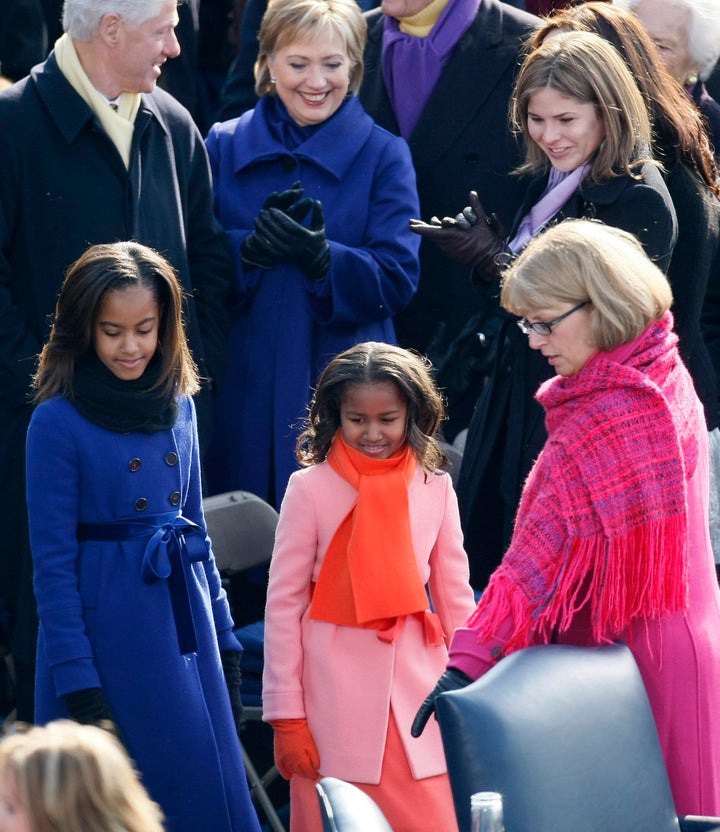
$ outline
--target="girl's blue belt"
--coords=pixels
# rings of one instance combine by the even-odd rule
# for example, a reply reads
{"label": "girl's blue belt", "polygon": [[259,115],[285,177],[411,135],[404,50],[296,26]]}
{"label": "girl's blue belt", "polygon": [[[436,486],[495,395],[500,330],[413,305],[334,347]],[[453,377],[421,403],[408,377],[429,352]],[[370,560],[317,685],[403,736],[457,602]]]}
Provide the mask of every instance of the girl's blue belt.
{"label": "girl's blue belt", "polygon": [[198,525],[179,514],[173,512],[146,516],[142,520],[118,521],[107,523],[79,523],[77,531],[79,541],[121,541],[150,535],[144,551],[141,569],[141,578],[149,584],[162,580],[167,580],[181,655],[198,651],[198,644],[188,587],[188,572],[191,563],[207,561],[210,557],[205,533]]}

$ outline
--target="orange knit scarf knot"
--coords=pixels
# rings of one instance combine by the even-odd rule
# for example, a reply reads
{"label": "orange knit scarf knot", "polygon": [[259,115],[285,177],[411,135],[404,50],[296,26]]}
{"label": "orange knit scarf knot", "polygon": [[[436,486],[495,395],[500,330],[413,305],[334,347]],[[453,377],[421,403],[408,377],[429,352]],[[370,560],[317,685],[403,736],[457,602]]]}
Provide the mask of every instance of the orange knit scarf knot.
{"label": "orange knit scarf knot", "polygon": [[[338,527],[328,547],[312,598],[311,619],[331,622],[339,625],[377,629],[380,640],[393,641],[402,628],[400,617],[417,614],[426,619],[435,617],[428,609],[428,597],[420,575],[411,535],[408,499],[408,488],[417,467],[416,455],[408,445],[388,459],[373,459],[347,445],[338,431],[328,454],[328,464],[357,491],[357,499]],[[435,621],[425,621],[426,632],[435,644],[442,642],[442,632]]]}

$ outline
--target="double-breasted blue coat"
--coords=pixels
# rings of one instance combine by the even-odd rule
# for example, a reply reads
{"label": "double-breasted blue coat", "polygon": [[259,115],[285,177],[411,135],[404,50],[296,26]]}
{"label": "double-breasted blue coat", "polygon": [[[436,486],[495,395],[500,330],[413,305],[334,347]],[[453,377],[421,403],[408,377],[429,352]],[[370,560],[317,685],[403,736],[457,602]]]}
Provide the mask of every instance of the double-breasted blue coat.
{"label": "double-breasted blue coat", "polygon": [[[419,211],[412,160],[405,141],[376,126],[354,96],[345,101],[332,117],[312,131],[295,146],[281,139],[288,126],[283,104],[269,94],[251,111],[237,119],[214,125],[206,140],[213,176],[215,210],[230,239],[236,259],[236,292],[231,314],[229,373],[214,410],[213,441],[205,467],[211,491],[247,489],[278,506],[294,466],[295,425],[304,417],[311,389],[321,371],[335,354],[365,339],[396,343],[392,317],[409,302],[417,288],[419,239],[408,229],[408,220]],[[283,261],[272,270],[244,269],[239,248],[253,228],[254,221],[270,192],[284,190],[300,179],[305,195],[322,201],[330,253],[330,270],[324,281],[316,284],[295,265]]]}
{"label": "double-breasted blue coat", "polygon": [[[62,695],[95,686],[103,689],[127,747],[152,797],[163,807],[170,832],[260,832],[250,797],[218,650],[240,650],[207,535],[202,510],[196,424],[193,402],[181,398],[175,427],[151,434],[110,432],[90,422],[62,397],[39,404],[33,415],[27,441],[27,489],[36,594],[40,620],[36,688],[36,718],[41,724],[67,715]],[[179,513],[200,528],[185,537],[187,548],[182,555],[185,588],[177,585],[177,561],[168,581],[164,545],[147,546],[159,520],[166,521],[165,540],[173,536],[168,527]],[[82,539],[84,530],[99,524],[144,523],[154,519],[157,524],[124,540]],[[198,649],[188,649],[194,629]]]}

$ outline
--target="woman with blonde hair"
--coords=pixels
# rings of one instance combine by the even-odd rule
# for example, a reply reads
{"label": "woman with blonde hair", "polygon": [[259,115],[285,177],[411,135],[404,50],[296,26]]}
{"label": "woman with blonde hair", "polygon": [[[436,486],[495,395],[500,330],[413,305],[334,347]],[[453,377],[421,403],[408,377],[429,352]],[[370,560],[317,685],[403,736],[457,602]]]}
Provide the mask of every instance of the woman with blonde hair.
{"label": "woman with blonde hair", "polygon": [[235,255],[236,279],[231,311],[231,345],[226,383],[215,398],[213,439],[205,467],[210,492],[249,489],[278,507],[295,466],[294,445],[315,382],[331,357],[357,343],[369,340],[396,342],[392,317],[409,303],[417,288],[419,242],[407,228],[407,218],[418,212],[415,175],[407,143],[376,126],[355,96],[362,78],[367,26],[356,0],[271,0],[262,20],[255,74],[259,104],[239,118],[213,125],[206,141],[213,173],[216,216],[227,231]]}
{"label": "woman with blonde hair", "polygon": [[672,321],[670,284],[631,234],[587,220],[568,220],[549,229],[529,243],[505,276],[501,298],[502,306],[519,319],[516,328],[558,375],[542,384],[536,397],[545,411],[548,439],[525,484],[511,543],[472,616],[453,638],[447,670],[417,714],[413,733],[420,734],[440,692],[469,685],[511,652],[532,645],[559,643],[591,646],[621,640],[629,645],[637,662],[653,711],[678,814],[718,815],[720,811],[720,713],[715,702],[720,683],[720,601],[708,531],[708,441],[701,404],[679,354]]}
{"label": "woman with blonde hair", "polygon": [[151,800],[120,743],[106,729],[60,720],[7,737],[0,745],[0,832],[160,832],[164,829],[161,808]]}
{"label": "woman with blonde hair", "polygon": [[469,264],[482,295],[478,302],[495,309],[501,320],[497,340],[498,349],[492,372],[481,392],[468,431],[457,491],[474,587],[481,588],[500,559],[512,532],[513,520],[524,481],[545,440],[542,412],[532,396],[552,370],[528,349],[511,316],[497,307],[502,269],[545,227],[567,218],[592,218],[638,235],[647,253],[665,271],[676,240],[676,218],[672,202],[651,152],[651,129],[645,104],[629,69],[610,43],[593,32],[567,32],[547,40],[527,54],[518,74],[510,114],[512,125],[525,139],[525,160],[518,173],[527,177],[527,193],[509,235],[500,232],[493,214],[487,216],[479,200],[492,197],[470,192],[470,205],[454,218],[434,219],[429,223],[411,221],[412,227]]}

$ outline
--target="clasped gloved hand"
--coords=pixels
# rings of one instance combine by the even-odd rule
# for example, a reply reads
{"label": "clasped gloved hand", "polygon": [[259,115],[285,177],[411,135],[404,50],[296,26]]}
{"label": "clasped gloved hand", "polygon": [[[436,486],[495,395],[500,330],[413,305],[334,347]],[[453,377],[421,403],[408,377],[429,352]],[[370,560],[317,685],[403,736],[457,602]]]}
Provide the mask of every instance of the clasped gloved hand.
{"label": "clasped gloved hand", "polygon": [[241,667],[241,652],[230,650],[224,650],[220,652],[222,668],[227,688],[234,721],[237,733],[240,734],[243,714],[243,708],[241,696],[241,684],[242,680]]}
{"label": "clasped gloved hand", "polygon": [[[241,258],[250,268],[257,267],[267,270],[274,268],[281,258],[277,257],[269,241],[258,230],[256,220],[254,229],[243,242],[241,246]],[[304,192],[299,179],[290,188],[280,192],[273,192],[269,194],[264,203],[261,210],[276,208],[282,211],[288,211],[300,200]]]}
{"label": "clasped gloved hand", "polygon": [[[269,242],[272,251],[278,259],[297,264],[313,280],[320,282],[326,277],[330,263],[330,252],[327,240],[322,205],[319,201],[308,198],[301,200],[288,211],[273,207],[261,210],[255,222],[257,232]],[[302,222],[310,209],[312,211],[309,226],[303,226]]]}
{"label": "clasped gloved hand", "polygon": [[411,727],[411,735],[416,738],[421,735],[430,717],[435,711],[436,707],[435,703],[438,696],[444,692],[461,689],[475,681],[462,671],[455,668],[448,668],[442,675],[433,689],[423,702],[416,715]]}
{"label": "clasped gloved hand", "polygon": [[446,217],[441,220],[434,216],[429,223],[416,219],[410,219],[409,224],[410,230],[434,242],[449,257],[461,263],[470,265],[490,274],[498,274],[504,258],[513,256],[506,244],[499,221],[495,214],[487,215],[484,210],[475,191],[469,191],[469,204],[455,217]]}
{"label": "clasped gloved hand", "polygon": [[274,730],[274,759],[279,771],[284,778],[289,780],[295,775],[315,780],[319,778],[318,770],[320,763],[319,755],[305,718],[271,720],[271,724]]}
{"label": "clasped gloved hand", "polygon": [[286,211],[292,207],[303,195],[304,191],[301,185],[301,181],[297,180],[290,188],[280,192],[272,192],[266,199],[262,207],[266,209],[273,207]]}

